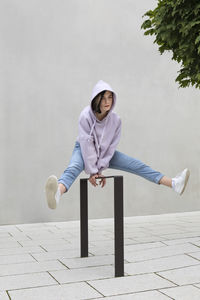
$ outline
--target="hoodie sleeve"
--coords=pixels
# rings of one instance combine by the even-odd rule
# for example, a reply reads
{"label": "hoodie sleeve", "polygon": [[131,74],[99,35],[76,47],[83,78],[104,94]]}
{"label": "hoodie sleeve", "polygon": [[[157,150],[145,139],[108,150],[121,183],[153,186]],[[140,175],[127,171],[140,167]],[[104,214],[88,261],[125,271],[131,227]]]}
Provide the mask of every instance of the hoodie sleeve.
{"label": "hoodie sleeve", "polygon": [[113,156],[117,146],[120,140],[121,132],[121,120],[119,117],[119,122],[115,132],[114,136],[110,145],[105,153],[101,159],[97,164],[97,166],[100,174],[104,169],[105,169],[109,167],[109,163],[112,157]]}
{"label": "hoodie sleeve", "polygon": [[96,174],[98,173],[97,162],[97,155],[94,143],[94,137],[90,135],[90,129],[91,131],[90,125],[86,117],[82,114],[81,114],[79,118],[79,140],[82,154],[84,162],[85,168],[85,173],[88,174]]}

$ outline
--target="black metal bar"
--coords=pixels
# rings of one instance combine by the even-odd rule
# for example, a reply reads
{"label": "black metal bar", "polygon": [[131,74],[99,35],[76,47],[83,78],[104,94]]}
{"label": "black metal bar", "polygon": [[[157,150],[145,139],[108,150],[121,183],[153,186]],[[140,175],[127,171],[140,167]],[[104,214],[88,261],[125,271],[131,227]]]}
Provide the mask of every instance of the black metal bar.
{"label": "black metal bar", "polygon": [[87,179],[80,179],[80,230],[81,248],[81,257],[88,257],[88,188]]}
{"label": "black metal bar", "polygon": [[115,240],[115,277],[119,277],[124,276],[124,252],[123,221],[123,176],[115,176],[114,179],[114,220]]}
{"label": "black metal bar", "polygon": [[[114,223],[115,255],[115,277],[119,277],[124,276],[124,236],[123,213],[123,176],[106,176],[103,178],[114,178]],[[80,181],[80,218],[81,250],[81,257],[88,257],[88,186],[87,182],[89,178],[81,178]]]}

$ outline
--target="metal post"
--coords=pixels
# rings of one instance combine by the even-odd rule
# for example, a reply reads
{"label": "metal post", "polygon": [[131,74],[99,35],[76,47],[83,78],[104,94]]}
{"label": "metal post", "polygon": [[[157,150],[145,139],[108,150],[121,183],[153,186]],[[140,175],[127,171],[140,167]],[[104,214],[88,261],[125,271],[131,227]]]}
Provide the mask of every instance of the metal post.
{"label": "metal post", "polygon": [[80,228],[81,246],[81,257],[88,257],[88,188],[87,179],[80,179]]}
{"label": "metal post", "polygon": [[[124,235],[123,230],[124,232],[123,217],[123,176],[105,176],[105,178],[114,178],[114,231],[115,247],[114,245],[115,251],[115,277],[119,277],[124,276]],[[80,225],[81,247],[81,257],[88,257],[88,183],[87,185],[88,178],[80,179]]]}
{"label": "metal post", "polygon": [[114,220],[115,240],[115,277],[119,277],[124,276],[124,247],[123,226],[123,176],[114,176]]}

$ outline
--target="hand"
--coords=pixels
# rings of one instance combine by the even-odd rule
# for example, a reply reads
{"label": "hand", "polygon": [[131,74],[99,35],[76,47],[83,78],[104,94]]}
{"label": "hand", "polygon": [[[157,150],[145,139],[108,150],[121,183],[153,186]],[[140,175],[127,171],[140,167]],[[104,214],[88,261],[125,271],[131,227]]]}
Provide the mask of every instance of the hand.
{"label": "hand", "polygon": [[99,174],[98,178],[101,178],[101,181],[100,179],[99,185],[103,185],[101,187],[103,188],[105,186],[106,182],[106,178],[104,178],[104,175],[100,174]]}
{"label": "hand", "polygon": [[103,185],[101,187],[103,188],[105,186],[106,182],[106,178],[102,178],[105,177],[101,174],[93,174],[95,175],[91,175],[89,179],[89,181],[95,188],[97,185],[96,180],[97,178],[101,178],[99,184],[99,185]]}
{"label": "hand", "polygon": [[97,186],[96,179],[97,178],[99,177],[99,174],[93,174],[95,175],[91,175],[89,179],[89,181],[95,188]]}

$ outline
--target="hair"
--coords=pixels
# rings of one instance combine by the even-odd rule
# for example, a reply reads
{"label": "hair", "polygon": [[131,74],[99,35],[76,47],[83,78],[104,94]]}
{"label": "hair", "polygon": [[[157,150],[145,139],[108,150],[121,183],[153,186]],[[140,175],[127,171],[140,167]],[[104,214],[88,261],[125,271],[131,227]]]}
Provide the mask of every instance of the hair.
{"label": "hair", "polygon": [[[98,112],[96,113],[101,113],[100,107],[102,99],[106,91],[107,90],[105,90],[101,92],[94,97],[91,104],[92,108],[92,109],[95,113]],[[113,97],[113,92],[111,92],[112,94]]]}

